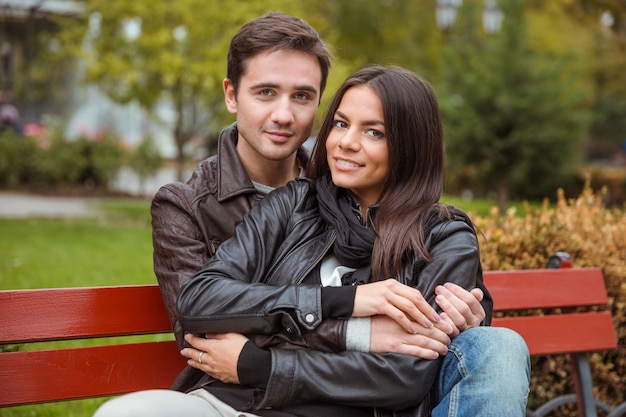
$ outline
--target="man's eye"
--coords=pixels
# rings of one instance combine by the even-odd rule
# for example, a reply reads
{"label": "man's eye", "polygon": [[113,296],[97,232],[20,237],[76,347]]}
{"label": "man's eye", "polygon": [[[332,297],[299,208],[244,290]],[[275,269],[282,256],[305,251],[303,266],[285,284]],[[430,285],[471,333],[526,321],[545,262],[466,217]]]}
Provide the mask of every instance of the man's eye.
{"label": "man's eye", "polygon": [[296,99],[301,100],[310,100],[310,95],[306,93],[297,93],[295,96]]}
{"label": "man's eye", "polygon": [[269,96],[273,95],[273,91],[269,89],[259,90],[259,94],[263,96]]}

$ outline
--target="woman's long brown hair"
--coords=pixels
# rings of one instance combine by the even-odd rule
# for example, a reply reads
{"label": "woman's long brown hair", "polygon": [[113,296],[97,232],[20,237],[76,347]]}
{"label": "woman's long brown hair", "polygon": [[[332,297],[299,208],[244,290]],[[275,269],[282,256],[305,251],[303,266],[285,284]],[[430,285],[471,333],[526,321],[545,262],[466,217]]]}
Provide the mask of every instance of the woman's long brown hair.
{"label": "woman's long brown hair", "polygon": [[425,243],[424,223],[427,215],[437,210],[442,217],[451,217],[445,206],[437,204],[442,194],[444,177],[444,145],[442,124],[437,100],[433,90],[427,82],[410,71],[394,66],[372,66],[361,69],[348,78],[338,90],[329,108],[319,132],[308,173],[313,179],[330,173],[326,149],[326,140],[332,127],[336,111],[346,91],[355,86],[367,85],[376,92],[382,103],[388,146],[390,171],[379,200],[383,197],[376,215],[374,228],[377,235],[372,254],[372,271],[374,280],[395,276],[400,272],[403,256],[414,253],[426,259],[430,259]]}

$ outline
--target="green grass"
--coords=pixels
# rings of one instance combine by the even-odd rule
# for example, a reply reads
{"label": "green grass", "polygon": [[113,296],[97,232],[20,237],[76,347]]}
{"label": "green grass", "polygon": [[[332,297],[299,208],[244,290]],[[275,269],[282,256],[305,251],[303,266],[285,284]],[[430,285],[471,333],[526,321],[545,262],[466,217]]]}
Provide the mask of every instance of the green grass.
{"label": "green grass", "polygon": [[106,202],[100,206],[104,214],[94,219],[50,219],[44,218],[22,219],[0,219],[0,289],[15,289],[49,287],[92,286],[143,283],[156,283],[152,269],[152,251],[149,202],[140,200]]}
{"label": "green grass", "polygon": [[[456,196],[445,195],[441,198],[441,202],[455,206],[462,209],[468,213],[476,215],[480,217],[488,217],[492,209],[497,206],[497,202],[485,199],[480,199],[466,200]],[[509,202],[508,208],[516,208],[516,214],[522,216],[526,214],[525,202]],[[528,202],[528,206],[532,208],[538,208],[541,206],[541,202]]]}

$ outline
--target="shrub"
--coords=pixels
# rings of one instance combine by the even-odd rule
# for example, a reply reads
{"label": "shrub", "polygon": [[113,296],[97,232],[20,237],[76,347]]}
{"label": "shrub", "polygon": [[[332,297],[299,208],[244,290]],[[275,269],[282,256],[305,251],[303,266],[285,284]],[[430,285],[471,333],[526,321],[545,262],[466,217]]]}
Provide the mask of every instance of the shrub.
{"label": "shrub", "polygon": [[124,161],[124,151],[117,137],[106,133],[96,138],[80,137],[74,140],[68,140],[61,130],[54,130],[40,138],[18,136],[9,131],[0,132],[0,187],[12,189],[19,188],[43,189],[75,187],[100,188],[106,190],[110,181],[114,178]]}
{"label": "shrub", "polygon": [[[616,405],[626,400],[626,380],[621,376],[626,375],[626,215],[623,210],[607,208],[604,204],[604,194],[595,192],[587,185],[577,198],[567,199],[562,191],[558,192],[556,205],[551,207],[546,199],[541,208],[527,209],[525,217],[517,215],[514,208],[501,216],[496,209],[486,218],[474,218],[476,225],[485,236],[480,247],[484,270],[543,268],[552,254],[559,251],[568,252],[572,257],[573,267],[587,267],[598,266],[603,268],[609,301],[608,306],[613,315],[618,341],[618,349],[611,351],[593,353],[590,357],[596,398],[608,404]],[[568,355],[533,358],[533,372],[529,405],[533,409],[549,399],[561,394],[574,392],[571,364]],[[564,408],[558,416],[574,416],[576,411]]]}

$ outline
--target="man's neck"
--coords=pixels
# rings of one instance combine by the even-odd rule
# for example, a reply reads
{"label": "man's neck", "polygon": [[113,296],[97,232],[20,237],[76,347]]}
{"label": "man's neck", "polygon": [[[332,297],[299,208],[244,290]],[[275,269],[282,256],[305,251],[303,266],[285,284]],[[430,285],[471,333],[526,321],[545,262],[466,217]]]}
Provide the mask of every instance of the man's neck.
{"label": "man's neck", "polygon": [[300,169],[297,158],[295,153],[288,158],[283,160],[269,160],[260,156],[256,153],[247,153],[246,150],[241,151],[238,147],[237,151],[243,165],[252,181],[264,185],[275,188],[282,186],[300,175]]}
{"label": "man's neck", "polygon": [[282,186],[300,175],[300,169],[297,165],[295,156],[288,161],[269,161],[265,160],[262,164],[247,164],[246,161],[242,161],[245,168],[252,181],[261,184],[275,188]]}

